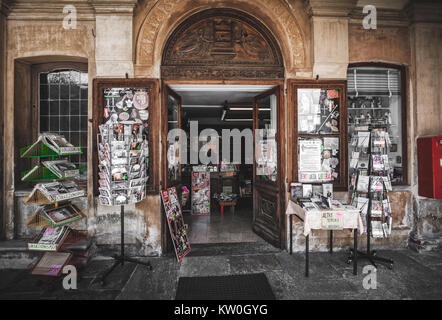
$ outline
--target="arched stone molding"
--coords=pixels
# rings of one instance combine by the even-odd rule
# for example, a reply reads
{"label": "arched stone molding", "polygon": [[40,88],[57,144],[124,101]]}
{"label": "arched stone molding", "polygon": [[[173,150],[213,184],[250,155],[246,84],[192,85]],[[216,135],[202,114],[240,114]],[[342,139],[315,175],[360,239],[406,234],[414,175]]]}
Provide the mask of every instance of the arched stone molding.
{"label": "arched stone molding", "polygon": [[284,62],[286,77],[295,76],[297,72],[311,71],[311,63],[310,42],[311,34],[309,18],[301,2],[288,0],[257,0],[253,2],[242,0],[227,0],[223,1],[215,0],[159,0],[154,3],[150,1],[140,2],[136,11],[134,20],[135,66],[135,76],[142,77],[160,77],[160,69],[162,53],[167,40],[177,26],[187,18],[198,12],[213,8],[229,8],[245,12],[258,20],[267,27],[273,35],[281,49]]}

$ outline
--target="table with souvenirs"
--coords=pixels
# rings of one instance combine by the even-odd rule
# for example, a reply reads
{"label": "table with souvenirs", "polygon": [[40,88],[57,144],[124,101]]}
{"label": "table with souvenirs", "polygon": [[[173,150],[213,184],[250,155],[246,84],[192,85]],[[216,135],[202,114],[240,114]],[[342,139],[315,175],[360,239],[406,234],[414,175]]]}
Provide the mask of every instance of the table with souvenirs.
{"label": "table with souvenirs", "polygon": [[[337,200],[329,200],[328,208],[318,207],[314,202],[303,199],[298,200],[293,198],[289,200],[286,212],[286,215],[289,215],[290,229],[290,253],[292,255],[293,215],[303,222],[304,230],[303,234],[306,238],[305,261],[305,275],[309,277],[309,240],[312,230],[328,230],[330,234],[329,241],[329,253],[333,252],[333,230],[352,229],[354,234],[354,254],[357,254],[358,229],[362,235],[363,229],[362,220],[360,216],[360,210],[353,206],[344,204]],[[357,258],[353,259],[353,273],[357,275]]]}

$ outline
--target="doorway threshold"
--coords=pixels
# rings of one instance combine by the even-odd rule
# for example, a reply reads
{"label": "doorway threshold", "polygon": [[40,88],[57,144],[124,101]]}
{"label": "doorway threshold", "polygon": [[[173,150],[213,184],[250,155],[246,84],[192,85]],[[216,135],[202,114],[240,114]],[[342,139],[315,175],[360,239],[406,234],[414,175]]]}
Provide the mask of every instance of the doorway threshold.
{"label": "doorway threshold", "polygon": [[222,243],[191,244],[191,252],[187,255],[192,257],[201,256],[225,256],[256,255],[278,253],[282,251],[281,249],[275,247],[263,240],[264,241],[250,242]]}

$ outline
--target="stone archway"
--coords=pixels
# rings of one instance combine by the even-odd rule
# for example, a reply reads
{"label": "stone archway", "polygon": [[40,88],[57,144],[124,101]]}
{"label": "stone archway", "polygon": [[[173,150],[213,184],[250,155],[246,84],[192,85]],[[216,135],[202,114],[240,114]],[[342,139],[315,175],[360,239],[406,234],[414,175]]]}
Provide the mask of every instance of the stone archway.
{"label": "stone archway", "polygon": [[312,62],[310,46],[311,28],[309,17],[302,3],[288,0],[277,0],[273,1],[259,0],[252,1],[246,0],[160,0],[154,3],[147,1],[140,2],[134,17],[134,61],[135,77],[150,77],[159,78],[160,74],[162,55],[166,44],[171,35],[182,22],[197,13],[213,8],[224,9],[228,8],[240,11],[247,14],[263,24],[276,41],[280,49],[284,63],[285,77],[293,77],[299,72],[311,72]]}
{"label": "stone archway", "polygon": [[196,13],[184,21],[173,32],[166,43],[163,53],[161,67],[161,79],[183,79],[190,80],[203,79],[208,80],[231,79],[284,79],[284,67],[282,55],[277,42],[267,28],[257,20],[245,13],[237,10],[215,8]]}

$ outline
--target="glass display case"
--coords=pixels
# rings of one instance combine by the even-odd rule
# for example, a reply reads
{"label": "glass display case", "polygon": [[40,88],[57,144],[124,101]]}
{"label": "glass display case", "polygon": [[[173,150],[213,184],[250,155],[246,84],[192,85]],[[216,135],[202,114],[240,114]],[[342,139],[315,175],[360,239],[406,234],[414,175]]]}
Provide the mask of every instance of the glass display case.
{"label": "glass display case", "polygon": [[346,117],[345,103],[346,99],[346,81],[330,81],[300,80],[291,82],[293,95],[292,100],[295,108],[294,141],[296,152],[293,165],[295,169],[294,176],[297,181],[303,183],[320,183],[329,182],[334,184],[337,189],[345,189],[347,184],[345,165],[346,143],[346,125],[345,121]]}

